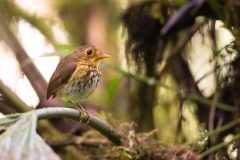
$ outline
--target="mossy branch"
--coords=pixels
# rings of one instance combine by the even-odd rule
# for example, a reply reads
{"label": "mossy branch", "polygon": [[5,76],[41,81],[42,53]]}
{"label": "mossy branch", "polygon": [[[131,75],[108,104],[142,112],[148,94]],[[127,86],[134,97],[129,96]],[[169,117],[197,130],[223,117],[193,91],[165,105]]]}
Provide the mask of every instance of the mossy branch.
{"label": "mossy branch", "polygon": [[[54,107],[45,108],[36,110],[37,115],[39,120],[43,119],[58,118],[66,118],[74,120],[79,121],[80,113],[78,110],[72,109],[70,108]],[[88,125],[95,129],[108,138],[113,144],[117,145],[121,145],[120,136],[120,135],[116,130],[112,128],[112,126],[106,123],[94,116],[90,115],[90,117],[89,121],[87,125]],[[88,121],[88,116],[86,113],[82,113],[82,122],[85,123]]]}

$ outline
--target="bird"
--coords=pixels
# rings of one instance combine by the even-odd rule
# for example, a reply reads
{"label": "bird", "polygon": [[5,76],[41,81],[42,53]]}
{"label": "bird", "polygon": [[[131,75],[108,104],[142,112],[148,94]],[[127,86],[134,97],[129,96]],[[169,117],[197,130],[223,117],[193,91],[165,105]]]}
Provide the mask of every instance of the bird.
{"label": "bird", "polygon": [[46,96],[47,100],[52,96],[52,98],[58,97],[60,99],[66,102],[70,102],[80,113],[80,123],[82,120],[82,112],[85,112],[88,116],[86,124],[90,121],[90,114],[81,106],[79,102],[85,100],[93,94],[98,85],[101,75],[100,64],[102,59],[106,58],[110,58],[110,55],[104,53],[96,47],[91,45],[86,45],[80,47],[76,49],[71,53],[60,60],[48,83],[47,88],[47,92]]}

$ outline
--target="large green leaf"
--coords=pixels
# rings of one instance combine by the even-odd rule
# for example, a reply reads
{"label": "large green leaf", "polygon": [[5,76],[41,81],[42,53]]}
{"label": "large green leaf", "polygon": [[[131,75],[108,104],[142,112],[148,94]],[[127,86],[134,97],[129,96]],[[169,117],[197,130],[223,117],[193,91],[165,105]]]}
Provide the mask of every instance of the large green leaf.
{"label": "large green leaf", "polygon": [[36,160],[40,159],[45,160],[45,159],[58,160],[61,158],[56,154],[53,151],[45,142],[36,132],[36,127],[37,117],[34,110],[23,114],[11,115],[0,119],[0,127],[6,127],[6,131],[0,135],[0,159],[24,160],[27,159],[32,160]]}
{"label": "large green leaf", "polygon": [[108,102],[112,102],[114,95],[118,85],[120,82],[122,78],[123,77],[116,77],[112,79],[109,83],[107,88],[108,98]]}

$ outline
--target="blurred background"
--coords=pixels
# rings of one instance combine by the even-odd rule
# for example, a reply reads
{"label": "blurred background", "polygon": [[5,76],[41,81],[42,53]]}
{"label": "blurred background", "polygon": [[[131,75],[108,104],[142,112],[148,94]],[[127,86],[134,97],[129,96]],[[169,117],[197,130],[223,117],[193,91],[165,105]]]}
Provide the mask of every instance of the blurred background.
{"label": "blurred background", "polygon": [[[172,144],[181,144],[196,136],[217,129],[239,117],[240,88],[238,84],[239,74],[239,13],[237,12],[240,8],[239,1],[229,0],[210,1],[198,0],[189,1],[185,0],[113,0],[70,0],[66,1],[52,0],[24,0],[0,0],[0,78],[1,82],[0,89],[0,111],[4,114],[24,112],[30,109],[20,107],[15,95],[31,108],[57,107],[61,106],[70,107],[70,104],[55,99],[46,101],[46,86],[60,59],[73,51],[77,47],[87,44],[96,46],[106,53],[110,54],[111,58],[103,61],[101,65],[102,75],[100,83],[94,94],[85,101],[80,104],[91,113],[101,118],[112,117],[121,123],[126,122],[135,122],[135,128],[137,132],[149,132],[157,128],[155,136],[157,140]],[[51,121],[54,127],[64,133],[73,132],[77,135],[81,134],[90,128],[76,122],[56,119]],[[237,134],[238,126],[225,131],[205,140],[199,147],[203,150],[222,142],[228,136]],[[236,146],[231,151],[219,150],[221,157],[229,157],[233,152],[237,157]],[[6,94],[8,89],[14,94]],[[212,154],[208,158],[216,155]]]}

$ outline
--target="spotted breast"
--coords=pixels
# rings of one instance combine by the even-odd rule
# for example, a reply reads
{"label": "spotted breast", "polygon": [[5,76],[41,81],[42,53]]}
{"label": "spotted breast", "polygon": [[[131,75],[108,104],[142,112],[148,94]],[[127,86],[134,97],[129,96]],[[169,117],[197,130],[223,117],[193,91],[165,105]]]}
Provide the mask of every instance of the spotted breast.
{"label": "spotted breast", "polygon": [[70,101],[74,103],[77,102],[82,101],[86,99],[94,93],[95,89],[96,89],[101,76],[101,72],[100,69],[94,66],[80,64],[78,67],[78,70],[73,73],[76,76],[71,76],[74,78],[69,79],[68,83],[67,83],[60,88],[58,89],[56,93],[57,97],[62,97],[60,98],[64,101]]}

